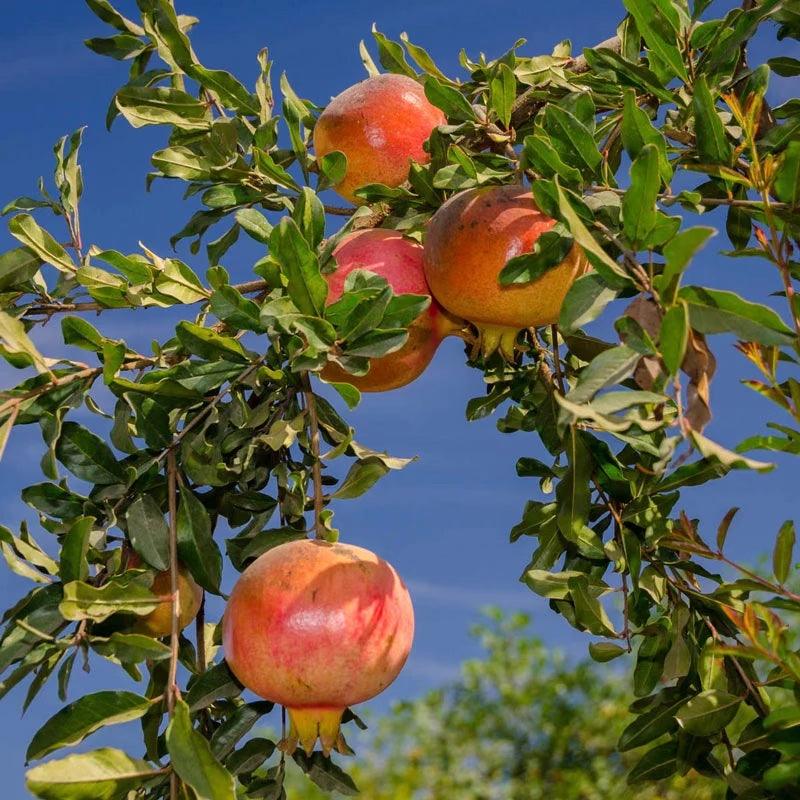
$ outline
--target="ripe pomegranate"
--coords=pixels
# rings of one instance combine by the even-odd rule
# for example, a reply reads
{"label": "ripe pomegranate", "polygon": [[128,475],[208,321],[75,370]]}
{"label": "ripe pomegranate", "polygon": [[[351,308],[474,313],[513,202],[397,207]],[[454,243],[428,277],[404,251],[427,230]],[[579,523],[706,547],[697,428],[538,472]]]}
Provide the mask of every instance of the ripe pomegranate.
{"label": "ripe pomegranate", "polygon": [[[340,242],[333,252],[337,265],[337,270],[325,276],[329,287],[327,303],[331,304],[341,297],[347,276],[354,270],[365,269],[384,277],[397,294],[407,293],[431,296],[423,271],[423,246],[397,232],[383,229],[371,229],[352,232]],[[396,351],[379,358],[372,359],[369,371],[365,376],[353,376],[335,364],[327,365],[320,375],[326,380],[336,382],[348,382],[367,392],[381,392],[404,386],[419,377],[429,364],[443,338],[461,329],[461,323],[451,318],[433,298],[430,305],[410,326],[407,342]]]}
{"label": "ripe pomegranate", "polygon": [[[131,627],[136,632],[159,638],[171,635],[172,626],[172,606],[171,575],[169,570],[156,573],[150,591],[160,598],[159,605],[150,614],[139,616]],[[202,589],[194,580],[186,568],[180,564],[178,576],[179,600],[179,630],[183,630],[197,615],[202,601],[203,593]],[[134,569],[144,566],[141,559],[135,552],[127,556],[127,568]]]}
{"label": "ripe pomegranate", "polygon": [[531,251],[540,236],[556,224],[536,207],[531,191],[519,185],[483,187],[462,191],[443,204],[429,222],[425,244],[424,271],[433,295],[448,311],[471,322],[479,329],[483,352],[487,355],[497,349],[508,358],[512,358],[517,334],[521,329],[557,323],[565,295],[576,277],[584,272],[588,263],[582,249],[575,245],[561,263],[531,283],[501,286],[497,276],[511,258]]}
{"label": "ripe pomegranate", "polygon": [[342,713],[347,706],[368,700],[386,688],[400,672],[411,648],[414,626],[413,610],[408,591],[394,569],[372,552],[357,546],[314,540],[301,540],[280,545],[263,554],[245,570],[234,587],[223,618],[223,644],[228,665],[242,684],[262,697],[285,706],[290,714],[290,732],[280,745],[285,752],[292,753],[298,744],[310,755],[319,737],[323,752],[349,752],[339,730]]}
{"label": "ripe pomegranate", "polygon": [[444,114],[427,100],[422,86],[410,77],[393,74],[384,74],[371,77],[345,90],[331,101],[320,116],[313,131],[314,146],[317,158],[338,150],[347,156],[347,169],[344,179],[335,187],[339,194],[354,203],[364,203],[353,191],[373,182],[396,187],[406,181],[411,160],[425,164],[431,159],[422,146],[437,126],[447,124]]}

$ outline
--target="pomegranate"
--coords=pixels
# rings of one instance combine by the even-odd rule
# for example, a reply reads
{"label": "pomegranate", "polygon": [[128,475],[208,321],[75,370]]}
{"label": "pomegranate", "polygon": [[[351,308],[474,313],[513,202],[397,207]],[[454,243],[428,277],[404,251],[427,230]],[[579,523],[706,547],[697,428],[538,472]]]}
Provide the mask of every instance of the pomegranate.
{"label": "pomegranate", "polygon": [[509,259],[531,251],[540,236],[555,225],[555,221],[541,212],[536,206],[531,192],[519,184],[476,188],[460,192],[443,204],[429,222],[424,251],[424,271],[433,295],[448,311],[473,323],[480,332],[483,352],[487,355],[497,349],[507,358],[512,357],[518,332],[525,328],[557,323],[565,295],[575,279],[586,270],[588,263],[582,249],[575,245],[563,261],[531,283],[502,286],[498,281],[499,274]]}
{"label": "pomegranate", "polygon": [[[384,277],[397,294],[409,294],[430,295],[423,269],[423,246],[397,232],[383,229],[370,229],[353,232],[340,241],[333,254],[337,264],[337,270],[325,276],[329,287],[328,304],[335,302],[342,295],[346,278],[353,270],[365,269]],[[410,325],[408,339],[401,349],[371,361],[369,372],[363,376],[353,376],[335,364],[327,365],[320,375],[326,380],[336,382],[348,382],[367,392],[381,392],[404,386],[419,377],[429,364],[443,338],[459,330],[462,326],[432,300],[428,308]]]}
{"label": "pomegranate", "polygon": [[314,147],[318,159],[333,151],[342,151],[347,158],[347,169],[343,180],[335,187],[339,194],[354,203],[364,203],[353,194],[357,188],[373,183],[396,187],[406,181],[411,160],[426,164],[430,158],[422,146],[437,126],[447,124],[444,114],[427,100],[422,86],[410,77],[393,74],[384,74],[371,77],[345,90],[331,101],[320,116],[313,131]]}
{"label": "pomegranate", "polygon": [[318,738],[326,756],[332,749],[349,752],[339,730],[343,709],[376,696],[394,680],[406,661],[412,643],[414,627],[413,609],[408,591],[393,567],[373,553],[358,546],[314,540],[301,540],[280,545],[264,553],[244,571],[232,591],[223,619],[223,644],[228,665],[242,684],[263,698],[286,706],[290,719],[290,731],[279,746],[289,754],[299,745],[310,755]]}
{"label": "pomegranate", "polygon": [[[151,592],[160,598],[159,605],[149,614],[141,616],[134,622],[132,629],[136,632],[159,638],[170,635],[172,628],[172,608],[171,575],[168,571],[157,572],[150,588]],[[179,601],[179,630],[183,630],[197,615],[202,601],[203,593],[202,589],[194,580],[186,568],[180,564],[178,575]],[[127,558],[127,568],[134,569],[142,567],[144,563],[136,553],[130,553]]]}

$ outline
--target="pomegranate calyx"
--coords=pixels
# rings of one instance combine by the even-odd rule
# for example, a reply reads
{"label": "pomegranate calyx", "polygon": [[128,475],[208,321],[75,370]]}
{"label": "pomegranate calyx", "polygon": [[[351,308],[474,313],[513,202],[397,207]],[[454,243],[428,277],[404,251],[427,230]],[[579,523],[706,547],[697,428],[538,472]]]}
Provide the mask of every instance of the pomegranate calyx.
{"label": "pomegranate calyx", "polygon": [[517,340],[520,330],[512,327],[478,324],[479,337],[476,343],[474,356],[479,352],[485,360],[494,353],[499,352],[503,359],[508,362],[514,361],[518,350]]}
{"label": "pomegranate calyx", "polygon": [[344,708],[321,708],[305,707],[303,708],[287,708],[290,724],[288,735],[278,743],[278,749],[290,756],[299,744],[309,757],[312,753],[318,739],[326,758],[334,749],[345,755],[353,754],[339,731]]}

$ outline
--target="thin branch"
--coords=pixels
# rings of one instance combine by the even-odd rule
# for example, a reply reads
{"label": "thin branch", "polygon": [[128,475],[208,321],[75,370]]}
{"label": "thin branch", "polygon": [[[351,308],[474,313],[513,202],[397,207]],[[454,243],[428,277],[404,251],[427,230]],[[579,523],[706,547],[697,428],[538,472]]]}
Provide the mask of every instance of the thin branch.
{"label": "thin branch", "polygon": [[316,538],[320,539],[324,538],[324,527],[322,519],[323,503],[323,488],[322,483],[318,419],[316,411],[316,404],[308,373],[304,372],[301,378],[306,406],[309,418],[309,433],[311,453],[313,459],[312,472],[314,491],[314,526]]}
{"label": "thin branch", "polygon": [[557,324],[552,324],[551,330],[553,353],[553,360],[558,387],[561,395],[566,396],[565,384],[561,366],[560,351],[558,342],[559,332]]}
{"label": "thin branch", "polygon": [[[168,497],[171,607],[170,655],[168,678],[166,690],[167,710],[171,719],[174,714],[176,699],[180,697],[180,690],[177,683],[177,671],[179,655],[180,617],[180,592],[177,553],[177,504],[176,500],[177,484],[177,471],[174,448],[170,448],[167,457]],[[178,800],[179,780],[174,770],[170,776],[170,800]]]}
{"label": "thin branch", "polygon": [[[25,317],[36,316],[44,316],[48,317],[60,313],[100,312],[114,310],[135,310],[151,308],[151,306],[135,306],[109,307],[96,302],[86,302],[72,303],[45,303],[33,304],[26,307],[21,316]],[[265,280],[253,280],[246,282],[232,285],[233,288],[242,294],[258,293],[270,287]],[[192,303],[185,303],[180,305],[192,305],[202,302],[207,302],[207,297]],[[207,289],[210,295],[211,290]]]}
{"label": "thin branch", "polygon": [[[703,198],[698,205],[713,207],[731,207],[752,208],[757,210],[762,208],[766,205],[762,200],[746,199],[714,198]],[[593,192],[611,192],[618,195],[624,195],[626,190],[615,187],[600,185],[595,185],[591,187]],[[657,199],[662,202],[669,203],[680,201],[680,196],[668,193],[658,194]],[[779,210],[790,210],[794,207],[790,203],[770,202],[771,208]]]}

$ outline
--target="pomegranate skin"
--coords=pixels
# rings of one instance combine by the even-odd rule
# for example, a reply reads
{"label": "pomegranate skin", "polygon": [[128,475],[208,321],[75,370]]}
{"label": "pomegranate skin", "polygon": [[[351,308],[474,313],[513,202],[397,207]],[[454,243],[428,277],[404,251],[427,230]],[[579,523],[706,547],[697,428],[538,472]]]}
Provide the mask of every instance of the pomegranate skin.
{"label": "pomegranate skin", "polygon": [[[159,605],[149,614],[138,617],[130,628],[135,632],[160,638],[171,635],[172,623],[171,574],[168,570],[156,573],[150,588],[151,592],[160,598]],[[179,605],[179,630],[182,630],[194,620],[202,603],[203,591],[185,567],[179,564],[178,575]],[[144,566],[137,553],[130,553],[127,557],[127,568],[134,569]]]}
{"label": "pomegranate skin", "polygon": [[359,546],[302,539],[268,550],[244,571],[233,589],[223,619],[223,644],[228,665],[242,684],[260,696],[287,707],[293,726],[283,748],[291,752],[299,741],[309,753],[320,736],[324,751],[346,747],[337,730],[343,709],[376,696],[395,679],[407,659],[413,639],[414,619],[410,594],[394,569],[377,555]]}
{"label": "pomegranate skin", "polygon": [[531,283],[501,286],[498,275],[511,258],[531,251],[539,237],[554,226],[556,222],[538,209],[529,190],[519,185],[505,185],[464,190],[451,198],[431,217],[426,235],[424,269],[433,296],[451,313],[468,320],[494,340],[501,340],[501,349],[512,343],[519,329],[557,323],[565,294],[575,279],[587,269],[587,261],[581,248],[575,245],[562,263]]}
{"label": "pomegranate skin", "polygon": [[344,179],[335,188],[338,194],[359,205],[365,201],[353,195],[356,189],[375,182],[395,188],[407,180],[411,160],[424,164],[431,158],[422,146],[437,126],[447,124],[444,114],[427,100],[422,86],[410,77],[393,74],[381,74],[367,79],[350,87],[331,100],[319,118],[313,132],[314,148],[318,159],[333,151],[341,151],[347,156],[347,169]]}
{"label": "pomegranate skin", "polygon": [[[325,275],[329,288],[327,303],[331,304],[341,297],[347,276],[354,270],[365,269],[384,277],[397,295],[405,293],[432,296],[423,272],[423,246],[397,232],[384,229],[369,229],[354,232],[345,237],[332,253],[338,266],[335,272]],[[408,384],[421,375],[430,363],[442,339],[460,329],[463,324],[447,314],[432,297],[430,305],[409,327],[408,340],[400,349],[385,356],[371,360],[369,372],[363,376],[354,376],[332,363],[326,366],[321,373],[322,378],[331,382],[347,382],[366,392],[388,391]]]}

